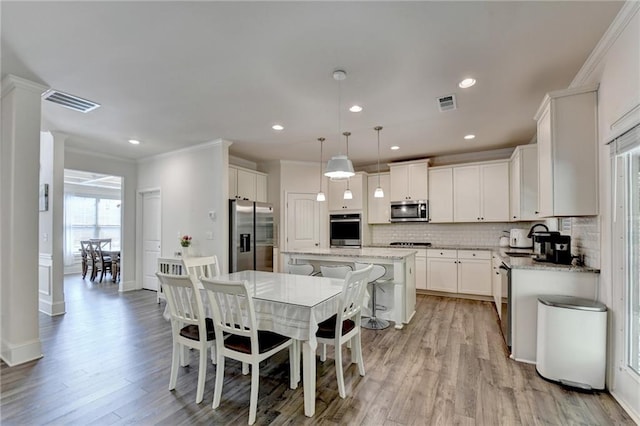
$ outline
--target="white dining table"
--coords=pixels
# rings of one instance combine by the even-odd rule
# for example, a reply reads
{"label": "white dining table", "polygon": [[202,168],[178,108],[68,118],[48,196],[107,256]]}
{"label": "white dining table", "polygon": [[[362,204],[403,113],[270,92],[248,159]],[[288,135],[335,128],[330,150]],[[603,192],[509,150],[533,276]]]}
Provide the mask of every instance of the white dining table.
{"label": "white dining table", "polygon": [[219,275],[216,279],[247,282],[253,299],[259,329],[272,331],[302,342],[304,410],[306,416],[311,417],[315,414],[316,384],[316,368],[315,355],[317,347],[316,333],[318,329],[318,324],[336,314],[344,280],[320,277],[257,271],[243,271]]}

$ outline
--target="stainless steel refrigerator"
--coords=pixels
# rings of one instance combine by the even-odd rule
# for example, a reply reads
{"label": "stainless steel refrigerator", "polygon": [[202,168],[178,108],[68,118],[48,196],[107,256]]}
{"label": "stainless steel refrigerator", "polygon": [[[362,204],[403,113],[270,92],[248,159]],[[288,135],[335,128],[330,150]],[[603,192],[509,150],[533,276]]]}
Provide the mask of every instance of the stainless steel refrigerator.
{"label": "stainless steel refrigerator", "polygon": [[229,267],[230,272],[234,272],[246,270],[273,271],[273,245],[274,241],[273,208],[271,204],[240,200],[230,200],[229,209],[229,222],[230,226]]}

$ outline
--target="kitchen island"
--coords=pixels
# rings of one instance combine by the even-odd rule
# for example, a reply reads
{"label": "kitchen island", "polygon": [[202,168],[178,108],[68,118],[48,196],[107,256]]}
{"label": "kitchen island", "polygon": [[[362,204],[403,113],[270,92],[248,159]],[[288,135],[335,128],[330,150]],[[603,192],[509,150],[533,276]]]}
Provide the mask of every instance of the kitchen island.
{"label": "kitchen island", "polygon": [[319,265],[336,265],[347,264],[353,267],[355,262],[379,264],[387,268],[388,281],[380,285],[377,295],[378,302],[385,306],[387,310],[380,310],[376,311],[376,316],[395,322],[395,329],[402,329],[404,324],[408,324],[415,313],[416,296],[415,285],[415,250],[409,249],[363,248],[359,249],[337,248],[326,249],[318,248],[283,251],[285,272],[288,264],[310,263],[314,265],[315,270],[320,270]]}

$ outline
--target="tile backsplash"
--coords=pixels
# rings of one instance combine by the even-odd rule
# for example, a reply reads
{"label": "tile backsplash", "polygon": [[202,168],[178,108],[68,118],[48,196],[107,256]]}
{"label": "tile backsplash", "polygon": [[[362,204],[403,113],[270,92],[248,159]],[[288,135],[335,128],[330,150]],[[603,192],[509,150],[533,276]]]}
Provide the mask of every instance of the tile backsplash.
{"label": "tile backsplash", "polygon": [[520,222],[518,223],[455,223],[451,224],[411,223],[371,225],[371,237],[373,245],[382,245],[394,242],[430,242],[435,245],[460,245],[478,247],[487,247],[498,246],[500,237],[509,235],[502,232],[515,228],[530,229],[531,222]]}
{"label": "tile backsplash", "polygon": [[596,268],[600,268],[600,223],[599,216],[590,216],[588,217],[574,217],[570,218],[571,222],[571,250],[573,255],[583,255],[585,264],[587,266]]}

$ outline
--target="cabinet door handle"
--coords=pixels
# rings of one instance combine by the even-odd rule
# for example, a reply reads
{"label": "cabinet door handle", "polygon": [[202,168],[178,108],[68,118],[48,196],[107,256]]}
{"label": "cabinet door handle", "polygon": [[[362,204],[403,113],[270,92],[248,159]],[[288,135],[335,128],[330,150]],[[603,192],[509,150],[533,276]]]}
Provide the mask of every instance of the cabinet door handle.
{"label": "cabinet door handle", "polygon": [[539,213],[539,211],[535,211],[534,214],[538,215]]}
{"label": "cabinet door handle", "polygon": [[478,222],[480,219],[480,217],[477,217]]}

